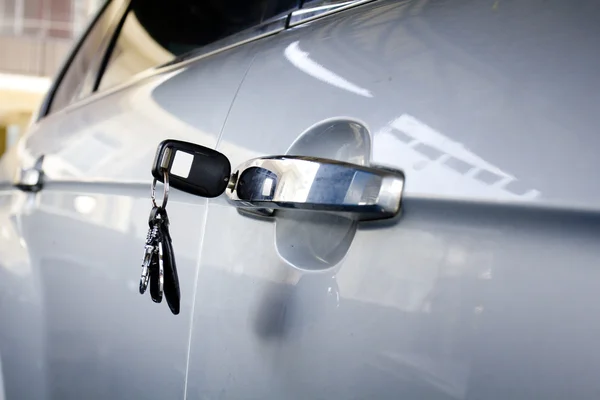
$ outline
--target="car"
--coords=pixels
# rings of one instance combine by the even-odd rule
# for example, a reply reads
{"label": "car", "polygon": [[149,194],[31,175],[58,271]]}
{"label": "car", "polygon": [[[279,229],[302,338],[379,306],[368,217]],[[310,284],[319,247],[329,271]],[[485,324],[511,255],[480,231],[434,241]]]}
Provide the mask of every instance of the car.
{"label": "car", "polygon": [[[227,0],[110,0],[103,4],[66,59],[25,135],[0,161],[0,399],[18,399],[591,399],[600,397],[600,256],[599,159],[600,57],[597,46],[600,3],[594,1],[290,0],[239,1]],[[180,308],[176,312],[140,293],[139,280],[151,208],[152,167],[162,142],[215,150],[232,166],[226,187],[211,197],[155,182],[156,202],[168,195],[169,228],[179,278]],[[253,169],[260,185],[241,192],[242,174]]]}

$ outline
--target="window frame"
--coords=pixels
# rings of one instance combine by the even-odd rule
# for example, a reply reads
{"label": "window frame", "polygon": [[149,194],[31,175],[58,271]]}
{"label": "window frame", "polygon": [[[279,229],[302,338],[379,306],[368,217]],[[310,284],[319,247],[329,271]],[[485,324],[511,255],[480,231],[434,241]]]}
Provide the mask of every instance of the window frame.
{"label": "window frame", "polygon": [[131,10],[132,4],[132,0],[127,0],[128,3],[124,10],[123,14],[118,18],[118,21],[102,57],[101,62],[98,69],[91,92],[92,95],[98,92],[104,92],[98,90],[103,76],[105,72],[108,65],[122,29],[124,25],[128,15]]}
{"label": "window frame", "polygon": [[[76,57],[79,53],[99,21],[105,14],[112,2],[120,0],[105,0],[95,13],[93,17],[75,43],[72,47],[68,55],[63,62],[38,110],[35,120],[37,122],[48,116],[68,108],[73,104],[76,104],[87,98],[94,93],[94,85],[92,85],[91,90],[72,103],[65,106],[57,110],[51,109],[56,93],[63,82]],[[101,48],[102,56],[98,58],[101,64],[98,73],[103,72],[103,63],[107,56],[107,51],[111,49],[111,44],[114,39],[116,25],[121,24],[124,17],[129,9],[130,0],[124,0],[123,8],[121,14],[117,14],[109,27],[108,32],[110,39],[105,46]],[[94,84],[99,78],[94,77]]]}
{"label": "window frame", "polygon": [[[109,30],[110,39],[102,50],[102,56],[98,58],[100,63],[90,91],[73,102],[58,110],[50,110],[55,95],[72,63],[93,30],[110,5],[116,0],[105,0],[76,42],[65,61],[62,65],[40,107],[35,120],[37,122],[50,115],[80,104],[88,99],[126,87],[140,80],[171,70],[180,68],[188,64],[204,58],[278,33],[291,27],[289,24],[291,15],[302,8],[303,1],[299,1],[297,7],[291,9],[274,16],[256,25],[176,57],[174,59],[139,72],[115,86],[100,91],[99,87],[103,76],[107,68],[127,16],[131,8],[132,0],[124,0],[125,4],[120,14],[115,17]],[[269,0],[273,2],[278,0]]]}
{"label": "window frame", "polygon": [[[104,73],[110,61],[112,53],[115,47],[124,24],[131,7],[133,0],[128,0],[129,4],[111,41],[108,50],[103,59],[102,69],[96,79],[93,93],[104,93],[120,87],[127,86],[145,77],[152,76],[168,70],[178,68],[189,62],[192,62],[265,37],[273,35],[287,29],[290,16],[295,12],[301,9],[302,0],[298,1],[297,6],[281,13],[273,16],[249,28],[240,31],[173,58],[173,59],[138,72],[122,82],[116,85],[103,90],[99,88]],[[274,3],[278,0],[269,0],[270,3]]]}

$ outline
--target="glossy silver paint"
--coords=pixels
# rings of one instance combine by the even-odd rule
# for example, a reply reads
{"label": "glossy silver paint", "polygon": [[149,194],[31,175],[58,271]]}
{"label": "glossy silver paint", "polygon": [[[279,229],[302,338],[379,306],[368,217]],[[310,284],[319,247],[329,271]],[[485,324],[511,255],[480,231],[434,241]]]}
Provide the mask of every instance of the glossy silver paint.
{"label": "glossy silver paint", "polygon": [[[71,398],[86,393],[86,398],[154,398],[159,399],[183,397],[189,345],[191,311],[206,211],[206,200],[176,192],[171,192],[168,209],[183,298],[180,315],[175,319],[164,303],[160,308],[138,292],[139,272],[150,207],[150,166],[158,143],[168,136],[214,147],[232,100],[250,60],[251,48],[243,48],[234,53],[221,54],[175,71],[151,77],[125,89],[92,99],[50,116],[34,125],[18,150],[20,164],[30,167],[38,154],[44,153],[45,186],[37,195],[4,189],[8,196],[3,211],[6,219],[16,221],[0,225],[19,229],[9,235],[31,259],[18,258],[23,267],[11,265],[12,256],[2,256],[2,321],[12,321],[1,325],[4,340],[0,341],[7,398]],[[191,86],[208,96],[191,104],[180,94],[182,89]],[[16,292],[25,299],[26,310],[19,299],[9,295]],[[12,168],[6,166],[8,181],[13,175]],[[25,205],[8,200],[16,195]],[[24,356],[25,349],[35,349]]]}
{"label": "glossy silver paint", "polygon": [[[86,398],[386,398],[467,399],[596,398],[600,391],[599,304],[600,278],[598,148],[596,110],[600,108],[600,55],[597,51],[599,5],[592,1],[449,2],[433,1],[378,1],[332,15],[131,83],[109,93],[101,94],[36,123],[16,154],[1,160],[2,180],[12,179],[14,167],[29,166],[43,152],[46,187],[36,195],[4,187],[0,195],[0,354],[6,398],[80,398],[85,388]],[[182,286],[182,311],[178,318],[135,292],[149,202],[150,168],[155,147],[164,138],[182,139],[218,149],[236,166],[256,157],[283,154],[328,158],[364,165],[381,164],[405,171],[402,217],[385,222],[359,223],[348,218],[287,210],[278,213],[274,221],[246,218],[222,196],[208,201],[173,191],[168,208]]]}

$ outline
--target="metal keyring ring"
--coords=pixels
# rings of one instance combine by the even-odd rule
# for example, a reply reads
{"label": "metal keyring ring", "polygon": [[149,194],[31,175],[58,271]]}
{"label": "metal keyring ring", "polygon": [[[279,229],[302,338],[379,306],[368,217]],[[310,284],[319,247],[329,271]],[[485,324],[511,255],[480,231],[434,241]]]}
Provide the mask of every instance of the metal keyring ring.
{"label": "metal keyring ring", "polygon": [[[168,200],[169,188],[169,184],[168,175],[167,171],[163,171],[164,180],[163,185],[163,198],[161,208],[165,208],[167,204]],[[155,191],[157,180],[158,179],[154,178],[153,181],[151,188],[151,198],[152,204],[154,207],[158,207],[155,196]]]}

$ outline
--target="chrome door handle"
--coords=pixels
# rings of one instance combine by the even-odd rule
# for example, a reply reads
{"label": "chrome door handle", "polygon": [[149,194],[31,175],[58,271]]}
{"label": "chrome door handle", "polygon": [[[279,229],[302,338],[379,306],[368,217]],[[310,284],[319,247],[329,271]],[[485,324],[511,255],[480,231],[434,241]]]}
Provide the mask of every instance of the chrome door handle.
{"label": "chrome door handle", "polygon": [[344,162],[312,157],[282,155],[253,159],[239,166],[232,175],[226,191],[229,201],[241,210],[263,216],[272,215],[276,209],[296,209],[342,213],[359,220],[370,220],[390,218],[398,214],[401,208],[401,201],[404,184],[404,175],[402,171],[381,167],[372,166],[368,167]]}
{"label": "chrome door handle", "polygon": [[32,192],[36,192],[40,191],[43,187],[44,175],[42,167],[44,155],[40,155],[37,159],[33,167],[26,169],[20,169],[17,171],[17,175],[14,180],[14,185],[18,188],[23,191]]}

